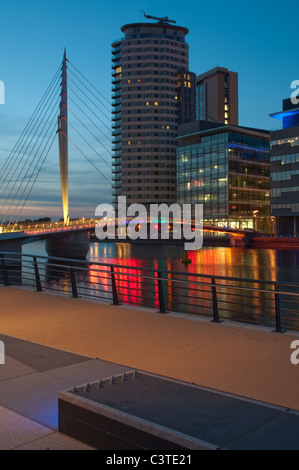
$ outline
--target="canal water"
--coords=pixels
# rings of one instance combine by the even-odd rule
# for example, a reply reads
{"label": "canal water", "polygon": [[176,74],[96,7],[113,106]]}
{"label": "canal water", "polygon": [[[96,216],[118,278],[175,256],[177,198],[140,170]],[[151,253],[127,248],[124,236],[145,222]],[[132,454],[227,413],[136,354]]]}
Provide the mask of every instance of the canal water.
{"label": "canal water", "polygon": [[[186,265],[181,262],[184,256],[183,246],[169,245],[152,245],[128,243],[95,242],[90,244],[90,249],[87,258],[90,263],[89,283],[93,283],[95,268],[94,262],[109,263],[135,268],[139,267],[157,269],[161,271],[173,271],[192,274],[193,273],[217,276],[225,276],[244,279],[242,283],[229,284],[241,286],[244,290],[236,290],[229,288],[217,288],[217,303],[220,319],[275,326],[275,297],[272,292],[265,291],[274,287],[260,285],[244,281],[249,279],[256,280],[278,281],[293,284],[299,284],[299,250],[219,247],[203,247],[200,251],[188,251],[188,258],[192,261]],[[169,310],[187,313],[213,316],[213,304],[212,291],[209,285],[198,286],[196,278],[184,278],[184,274],[176,276],[181,282],[171,283],[165,281],[163,287],[166,306]],[[119,284],[119,291],[122,303],[127,303],[152,307],[159,307],[158,294],[149,281],[145,279],[140,285],[140,279],[124,276],[131,271],[122,269],[122,280]],[[299,297],[287,298],[281,295],[280,302],[280,311],[282,319],[282,327],[299,330]],[[45,245],[43,241],[39,241],[23,246],[23,253],[46,256]],[[288,290],[299,294],[299,289],[292,286]],[[103,288],[104,297],[110,298],[107,289]],[[223,284],[228,285],[225,281],[216,281],[219,285]],[[95,281],[93,289],[98,289]],[[258,292],[256,288],[260,288],[263,292]],[[62,274],[61,283],[65,282]]]}

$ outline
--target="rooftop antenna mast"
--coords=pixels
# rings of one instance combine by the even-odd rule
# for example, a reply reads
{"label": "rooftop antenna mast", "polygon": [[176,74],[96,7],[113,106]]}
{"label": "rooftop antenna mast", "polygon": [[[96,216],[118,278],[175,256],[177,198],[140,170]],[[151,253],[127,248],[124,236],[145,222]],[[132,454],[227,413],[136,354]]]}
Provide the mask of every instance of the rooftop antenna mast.
{"label": "rooftop antenna mast", "polygon": [[149,15],[147,15],[144,11],[140,10],[144,15],[146,18],[151,19],[157,20],[160,23],[176,23],[176,21],[172,20],[169,19],[168,16],[162,17],[156,17]]}

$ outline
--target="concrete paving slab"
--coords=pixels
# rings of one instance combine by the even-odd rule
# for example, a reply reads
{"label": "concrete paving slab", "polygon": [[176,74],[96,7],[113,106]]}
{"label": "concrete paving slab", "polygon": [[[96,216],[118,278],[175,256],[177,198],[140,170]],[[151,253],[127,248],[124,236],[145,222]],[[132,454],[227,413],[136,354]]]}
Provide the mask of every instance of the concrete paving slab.
{"label": "concrete paving slab", "polygon": [[27,365],[37,371],[43,371],[64,366],[82,361],[89,360],[86,357],[49,347],[32,342],[25,341],[20,339],[19,340],[7,341],[7,336],[1,334],[2,338],[1,338],[5,345],[5,354],[13,359],[20,360],[23,364]]}
{"label": "concrete paving slab", "polygon": [[16,343],[14,342],[19,342],[20,340],[20,338],[15,337],[2,334],[0,334],[0,340],[4,342],[6,345],[7,346],[9,344]]}
{"label": "concrete paving slab", "polygon": [[58,430],[57,409],[57,391],[70,385],[68,381],[50,376],[44,373],[37,373],[28,375],[1,382],[0,387],[0,405],[1,405],[11,410],[52,429]]}
{"label": "concrete paving slab", "polygon": [[21,362],[14,359],[6,355],[5,360],[5,364],[0,366],[0,382],[4,380],[7,380],[12,378],[31,374],[36,372],[36,370],[26,365]]}
{"label": "concrete paving slab", "polygon": [[52,430],[26,417],[0,406],[0,450],[11,450],[17,447],[53,433]]}
{"label": "concrete paving slab", "polygon": [[94,381],[107,378],[112,375],[117,375],[130,370],[128,367],[103,361],[96,359],[92,359],[80,363],[47,371],[46,373],[57,378],[66,380],[72,385],[76,385]]}
{"label": "concrete paving slab", "polygon": [[46,436],[32,441],[18,447],[14,450],[72,450],[83,450],[81,451],[95,450],[94,448],[82,442],[72,438],[62,433],[58,432],[52,433]]}

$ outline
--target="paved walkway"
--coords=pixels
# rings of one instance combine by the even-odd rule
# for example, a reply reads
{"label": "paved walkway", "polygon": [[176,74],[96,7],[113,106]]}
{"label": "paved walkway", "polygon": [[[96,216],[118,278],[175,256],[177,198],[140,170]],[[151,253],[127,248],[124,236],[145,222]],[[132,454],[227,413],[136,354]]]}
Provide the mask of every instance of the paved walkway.
{"label": "paved walkway", "polygon": [[2,287],[0,291],[1,304],[0,323],[1,340],[6,344],[6,364],[0,366],[0,449],[26,448],[83,449],[87,446],[57,432],[57,393],[61,390],[134,369],[142,370],[206,387],[279,406],[285,409],[299,410],[299,365],[293,365],[290,360],[292,340],[299,339],[299,334],[288,332],[280,334],[264,328],[226,323],[216,324],[197,317],[169,314],[163,315],[147,309],[111,305],[12,287]]}

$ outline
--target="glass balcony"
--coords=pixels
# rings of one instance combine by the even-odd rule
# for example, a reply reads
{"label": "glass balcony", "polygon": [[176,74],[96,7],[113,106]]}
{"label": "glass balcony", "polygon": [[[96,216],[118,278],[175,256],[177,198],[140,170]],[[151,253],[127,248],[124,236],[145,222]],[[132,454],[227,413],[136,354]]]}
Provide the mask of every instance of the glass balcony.
{"label": "glass balcony", "polygon": [[121,98],[117,98],[119,99],[114,99],[116,100],[112,101],[112,106],[122,105],[121,104],[122,101]]}
{"label": "glass balcony", "polygon": [[121,112],[121,106],[119,105],[115,107],[114,107],[112,111],[112,113],[116,115],[116,114]]}

